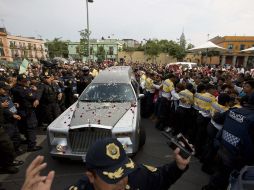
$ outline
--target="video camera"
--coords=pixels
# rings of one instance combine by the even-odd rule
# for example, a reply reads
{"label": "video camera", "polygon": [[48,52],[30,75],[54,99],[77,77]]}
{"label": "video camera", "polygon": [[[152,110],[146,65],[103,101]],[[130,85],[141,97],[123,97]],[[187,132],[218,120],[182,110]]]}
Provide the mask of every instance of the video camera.
{"label": "video camera", "polygon": [[162,135],[168,139],[169,141],[167,143],[172,150],[176,150],[174,149],[178,148],[180,149],[180,153],[179,154],[182,158],[186,159],[195,154],[193,153],[195,152],[193,148],[188,142],[186,138],[180,133],[179,134],[175,136],[171,136],[167,133],[166,132],[162,132]]}

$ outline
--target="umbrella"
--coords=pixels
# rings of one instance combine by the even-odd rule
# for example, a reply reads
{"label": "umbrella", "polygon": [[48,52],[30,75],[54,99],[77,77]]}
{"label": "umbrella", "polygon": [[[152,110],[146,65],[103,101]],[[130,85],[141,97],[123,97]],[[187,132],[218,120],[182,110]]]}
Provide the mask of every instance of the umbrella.
{"label": "umbrella", "polygon": [[215,44],[210,41],[209,41],[204,44],[188,50],[188,51],[193,52],[197,52],[202,51],[200,52],[205,51],[224,51],[228,50]]}
{"label": "umbrella", "polygon": [[215,44],[210,41],[206,42],[206,43],[196,47],[188,50],[190,52],[206,52],[206,64],[207,62],[208,52],[211,51],[215,51],[222,52],[228,50],[224,48]]}
{"label": "umbrella", "polygon": [[254,47],[253,47],[240,51],[243,52],[254,52]]}

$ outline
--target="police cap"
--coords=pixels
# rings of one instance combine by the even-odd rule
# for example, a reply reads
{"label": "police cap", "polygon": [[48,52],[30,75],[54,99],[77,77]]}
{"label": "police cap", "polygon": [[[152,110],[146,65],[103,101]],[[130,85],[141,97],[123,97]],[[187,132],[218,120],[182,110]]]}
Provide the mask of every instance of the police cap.
{"label": "police cap", "polygon": [[11,87],[6,83],[7,82],[2,81],[0,81],[0,88],[7,90]]}
{"label": "police cap", "polygon": [[89,71],[89,67],[88,66],[84,66],[82,69],[83,72],[88,72]]}
{"label": "police cap", "polygon": [[104,139],[100,141],[98,141],[90,147],[84,160],[86,161],[86,166],[88,170],[92,170],[104,181],[109,184],[114,184],[121,180],[123,178],[127,176],[131,173],[136,169],[136,167],[134,163],[126,154],[122,144],[116,139]]}
{"label": "police cap", "polygon": [[28,81],[29,79],[27,75],[23,74],[19,74],[17,77],[17,81]]}

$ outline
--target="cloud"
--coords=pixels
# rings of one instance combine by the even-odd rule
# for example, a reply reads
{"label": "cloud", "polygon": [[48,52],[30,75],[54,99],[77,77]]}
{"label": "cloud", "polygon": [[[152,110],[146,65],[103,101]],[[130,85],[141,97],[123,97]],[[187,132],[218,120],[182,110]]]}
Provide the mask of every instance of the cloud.
{"label": "cloud", "polygon": [[[92,31],[91,38],[97,38],[106,37],[113,34],[118,38],[133,38],[139,40],[146,38],[171,39],[175,40],[180,37],[183,27],[188,40],[197,45],[206,41],[208,33],[212,37],[219,35],[229,35],[240,34],[253,35],[254,27],[253,23],[254,15],[253,10],[254,1],[252,0],[158,0],[94,0],[94,3],[89,3],[90,27]],[[79,35],[78,31],[86,27],[86,5],[85,0],[0,0],[0,19],[4,19],[7,29],[13,33],[28,36],[34,36],[39,34],[48,39],[52,39],[55,37],[61,37],[75,41],[79,40]]]}

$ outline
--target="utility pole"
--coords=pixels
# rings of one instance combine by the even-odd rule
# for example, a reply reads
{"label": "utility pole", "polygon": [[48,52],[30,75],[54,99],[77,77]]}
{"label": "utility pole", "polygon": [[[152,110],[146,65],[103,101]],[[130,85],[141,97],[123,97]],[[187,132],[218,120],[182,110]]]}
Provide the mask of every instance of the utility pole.
{"label": "utility pole", "polygon": [[90,65],[90,35],[89,20],[89,5],[88,7],[89,3],[93,3],[93,0],[86,0],[87,15],[87,25],[88,39],[88,62]]}

